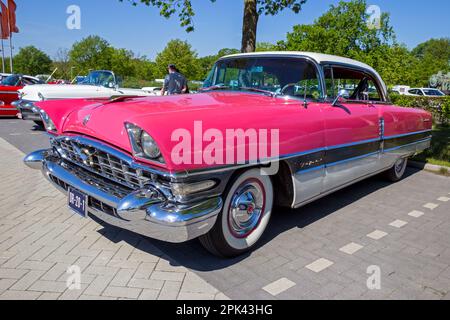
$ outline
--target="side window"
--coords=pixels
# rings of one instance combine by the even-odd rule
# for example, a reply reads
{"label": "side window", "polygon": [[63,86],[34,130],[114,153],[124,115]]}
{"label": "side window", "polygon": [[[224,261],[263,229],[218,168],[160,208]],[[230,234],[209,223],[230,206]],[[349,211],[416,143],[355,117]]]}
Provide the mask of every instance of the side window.
{"label": "side window", "polygon": [[358,70],[342,67],[326,67],[324,70],[326,87],[327,89],[327,96],[333,100],[339,92],[344,92],[344,96],[351,101],[381,101],[383,100],[381,92],[373,77],[366,73]]}
{"label": "side window", "polygon": [[324,68],[325,84],[328,98],[335,98],[337,94],[335,91],[335,88],[333,78],[333,69],[330,67],[326,67]]}
{"label": "side window", "polygon": [[416,90],[418,95],[423,96],[424,95],[422,91],[423,90]]}

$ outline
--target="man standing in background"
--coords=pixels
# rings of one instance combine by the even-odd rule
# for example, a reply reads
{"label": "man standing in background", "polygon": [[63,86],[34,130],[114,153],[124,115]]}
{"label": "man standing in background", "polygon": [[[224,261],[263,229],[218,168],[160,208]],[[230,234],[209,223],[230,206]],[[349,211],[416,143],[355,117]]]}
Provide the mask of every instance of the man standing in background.
{"label": "man standing in background", "polygon": [[163,96],[167,93],[169,95],[174,95],[187,93],[188,87],[186,78],[180,73],[179,72],[175,65],[172,64],[168,66],[168,70],[169,74],[165,77],[163,89],[162,89],[161,93]]}

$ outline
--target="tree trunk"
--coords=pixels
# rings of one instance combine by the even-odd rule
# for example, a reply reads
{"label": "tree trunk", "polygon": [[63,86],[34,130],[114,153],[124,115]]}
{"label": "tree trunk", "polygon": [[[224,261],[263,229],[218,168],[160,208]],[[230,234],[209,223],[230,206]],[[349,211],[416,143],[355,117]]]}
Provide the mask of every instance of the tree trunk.
{"label": "tree trunk", "polygon": [[257,10],[257,0],[244,0],[244,10],[243,27],[242,42],[242,46],[241,50],[243,53],[250,52],[254,52],[256,49],[256,43],[257,27],[259,16]]}

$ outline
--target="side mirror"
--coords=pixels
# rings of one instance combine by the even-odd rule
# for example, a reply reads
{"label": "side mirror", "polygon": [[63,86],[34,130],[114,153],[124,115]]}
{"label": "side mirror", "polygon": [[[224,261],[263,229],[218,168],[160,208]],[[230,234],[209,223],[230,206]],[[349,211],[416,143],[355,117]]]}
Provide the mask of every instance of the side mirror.
{"label": "side mirror", "polygon": [[344,89],[340,90],[337,96],[333,102],[332,104],[333,106],[337,106],[341,103],[345,103],[350,96],[348,91]]}

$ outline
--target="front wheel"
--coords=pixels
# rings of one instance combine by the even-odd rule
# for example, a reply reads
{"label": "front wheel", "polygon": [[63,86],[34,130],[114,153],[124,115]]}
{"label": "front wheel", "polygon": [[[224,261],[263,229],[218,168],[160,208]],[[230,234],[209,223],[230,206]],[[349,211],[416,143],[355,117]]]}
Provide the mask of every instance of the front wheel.
{"label": "front wheel", "polygon": [[400,158],[395,164],[392,168],[387,171],[386,172],[385,176],[386,174],[387,179],[393,182],[396,182],[401,180],[404,176],[406,170],[408,159],[409,158]]}
{"label": "front wheel", "polygon": [[266,229],[271,215],[273,204],[273,186],[269,176],[261,175],[260,169],[251,169],[241,174],[232,181],[225,195],[226,197],[223,208],[217,219],[216,223],[209,233],[200,237],[200,241],[205,248],[213,254],[217,256],[231,258],[242,254],[252,249],[257,243]]}

